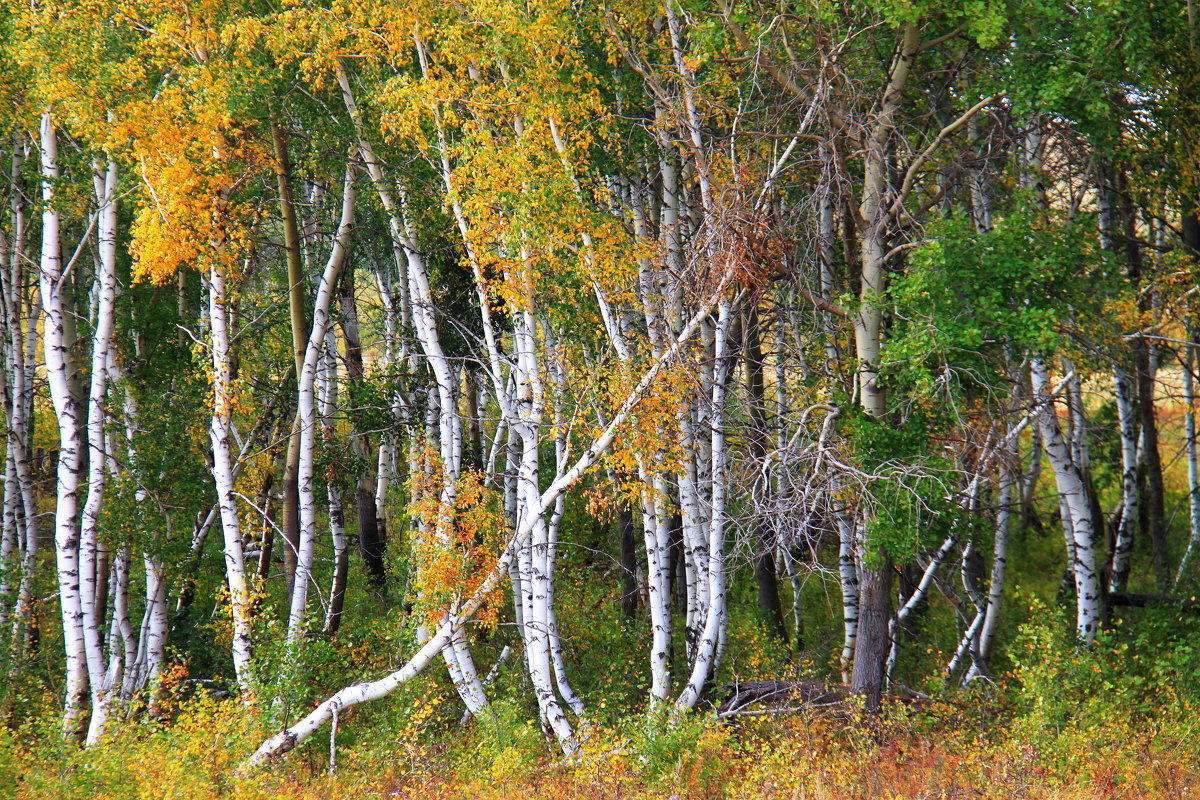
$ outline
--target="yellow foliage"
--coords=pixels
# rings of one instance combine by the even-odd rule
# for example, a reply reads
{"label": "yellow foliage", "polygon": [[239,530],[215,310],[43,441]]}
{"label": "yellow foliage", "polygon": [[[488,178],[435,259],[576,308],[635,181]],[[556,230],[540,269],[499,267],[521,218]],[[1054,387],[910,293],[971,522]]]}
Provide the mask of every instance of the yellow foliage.
{"label": "yellow foliage", "polygon": [[[468,470],[454,482],[447,477],[435,453],[426,446],[418,468],[410,478],[411,498],[410,513],[418,521],[412,545],[417,567],[414,584],[420,612],[426,615],[428,623],[436,624],[447,610],[476,591],[506,545],[510,534],[503,512],[502,498],[498,490],[485,486],[483,476],[476,470]],[[498,622],[493,603],[476,615],[480,622],[493,627]]]}

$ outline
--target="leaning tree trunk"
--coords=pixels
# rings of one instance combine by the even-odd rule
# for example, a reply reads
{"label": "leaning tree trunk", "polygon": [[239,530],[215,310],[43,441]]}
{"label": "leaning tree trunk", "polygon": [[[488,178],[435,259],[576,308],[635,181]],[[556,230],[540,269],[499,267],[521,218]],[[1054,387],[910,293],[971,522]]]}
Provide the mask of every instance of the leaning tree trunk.
{"label": "leaning tree trunk", "polygon": [[285,754],[310,737],[342,709],[388,695],[420,672],[447,644],[464,623],[484,605],[488,597],[508,574],[516,550],[528,539],[537,520],[557,499],[599,460],[667,364],[678,358],[684,346],[726,291],[731,275],[727,272],[719,282],[715,293],[681,329],[673,342],[646,370],[601,432],[589,442],[569,469],[559,474],[541,495],[533,512],[518,522],[507,546],[471,596],[456,606],[456,613],[447,615],[434,633],[400,669],[376,681],[359,683],[346,687],[319,704],[300,721],[264,741],[243,767],[254,767]]}
{"label": "leaning tree trunk", "polygon": [[[271,119],[271,130],[276,160],[276,176],[287,266],[290,328],[295,376],[299,379],[303,363],[306,343],[309,337],[304,305],[304,274],[301,241],[293,196],[290,159],[287,147],[287,133],[275,119]],[[283,484],[283,512],[282,516],[285,587],[286,596],[292,597],[298,551],[300,544],[299,480],[300,441],[299,415],[292,423],[288,439]]]}

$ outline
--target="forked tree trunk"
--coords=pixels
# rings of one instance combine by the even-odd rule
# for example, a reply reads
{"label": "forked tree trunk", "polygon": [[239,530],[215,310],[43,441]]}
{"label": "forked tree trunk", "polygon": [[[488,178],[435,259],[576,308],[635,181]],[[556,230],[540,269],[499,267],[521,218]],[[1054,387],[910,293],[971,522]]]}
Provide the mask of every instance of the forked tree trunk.
{"label": "forked tree trunk", "polygon": [[730,339],[734,310],[731,303],[723,300],[719,305],[714,344],[714,376],[712,381],[711,414],[712,489],[705,574],[697,578],[707,584],[706,605],[703,609],[703,622],[687,682],[675,704],[678,711],[689,710],[695,707],[707,682],[716,671],[722,656],[727,610],[725,548],[726,525],[728,521],[727,502],[727,483],[728,455],[725,430],[725,416],[727,388],[735,360],[736,349]]}
{"label": "forked tree trunk", "polygon": [[324,349],[330,309],[336,290],[338,275],[346,256],[354,214],[356,170],[351,163],[346,169],[340,218],[332,249],[321,278],[313,311],[312,323],[298,384],[298,412],[301,448],[298,478],[300,502],[300,539],[285,641],[289,662],[293,664],[302,634],[314,559],[316,531],[316,512],[313,486],[317,427],[315,385],[319,358]]}
{"label": "forked tree trunk", "polygon": [[69,343],[66,339],[66,317],[71,312],[64,300],[64,267],[60,244],[61,226],[60,215],[55,202],[55,185],[61,174],[58,159],[57,133],[50,112],[44,112],[41,118],[39,139],[42,183],[42,244],[39,274],[41,301],[45,316],[43,338],[46,377],[59,429],[59,450],[57,468],[55,518],[55,548],[66,663],[63,726],[69,736],[83,733],[85,695],[88,690],[88,666],[81,589],[78,522],[78,494],[80,465],[80,411],[70,385],[71,365]]}
{"label": "forked tree trunk", "polygon": [[1049,379],[1045,366],[1035,359],[1031,361],[1031,370],[1034,400],[1040,404],[1037,414],[1047,456],[1053,469],[1064,508],[1064,527],[1070,523],[1068,569],[1072,575],[1076,597],[1076,634],[1083,643],[1090,645],[1095,638],[1100,618],[1100,585],[1096,568],[1092,510],[1083,474],[1071,456],[1070,448],[1063,437],[1049,392]]}

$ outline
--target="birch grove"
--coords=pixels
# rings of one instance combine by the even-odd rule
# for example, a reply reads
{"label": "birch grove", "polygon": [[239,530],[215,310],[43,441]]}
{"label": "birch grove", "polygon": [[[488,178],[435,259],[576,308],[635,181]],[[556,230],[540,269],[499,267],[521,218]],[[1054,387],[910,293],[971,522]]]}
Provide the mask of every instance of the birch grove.
{"label": "birch grove", "polygon": [[[0,565],[1,712],[42,684],[56,697],[63,734],[93,748],[191,693],[233,698],[261,741],[242,769],[272,763],[330,726],[331,771],[350,707],[450,700],[467,730],[490,730],[515,708],[566,757],[586,759],[606,718],[613,685],[653,736],[701,715],[740,716],[743,684],[774,682],[861,703],[867,721],[911,686],[995,688],[1021,656],[1029,615],[1051,606],[1074,653],[1090,652],[1147,605],[1192,612],[1200,545],[1200,470],[1196,439],[1196,187],[1173,143],[1192,129],[1157,105],[1178,69],[1144,82],[1077,31],[1039,37],[1016,11],[941,3],[778,10],[752,3],[565,4],[560,2],[258,7],[224,4],[204,15],[137,1],[110,14],[82,4],[1,9],[5,172],[0,269],[4,473]],[[1033,89],[1042,74],[1094,60],[1097,69],[1066,88]],[[1043,19],[1066,29],[1110,12],[1090,6],[1079,20]]]}

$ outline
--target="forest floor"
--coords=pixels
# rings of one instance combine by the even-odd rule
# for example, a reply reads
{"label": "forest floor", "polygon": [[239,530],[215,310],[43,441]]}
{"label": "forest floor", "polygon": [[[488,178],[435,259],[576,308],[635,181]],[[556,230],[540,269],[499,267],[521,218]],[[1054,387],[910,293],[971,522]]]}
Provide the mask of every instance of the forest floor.
{"label": "forest floor", "polygon": [[369,798],[517,800],[741,798],[828,800],[933,800],[937,798],[1026,798],[1030,800],[1159,800],[1200,797],[1200,765],[1195,734],[1197,721],[1168,714],[1154,724],[1134,723],[1131,718],[1061,720],[1057,727],[1035,714],[1011,717],[991,704],[968,700],[892,708],[881,720],[867,724],[851,710],[757,715],[724,722],[697,718],[651,736],[644,735],[645,722],[589,731],[577,756],[564,760],[532,726],[504,713],[490,731],[484,724],[445,732],[441,739],[402,740],[380,731],[339,734],[336,773],[330,775],[328,730],[275,766],[242,776],[237,769],[263,732],[236,702],[203,700],[182,704],[169,723],[132,723],[102,747],[84,752],[35,735],[39,746],[9,734],[0,753],[0,798],[198,799],[224,797],[259,800]]}

